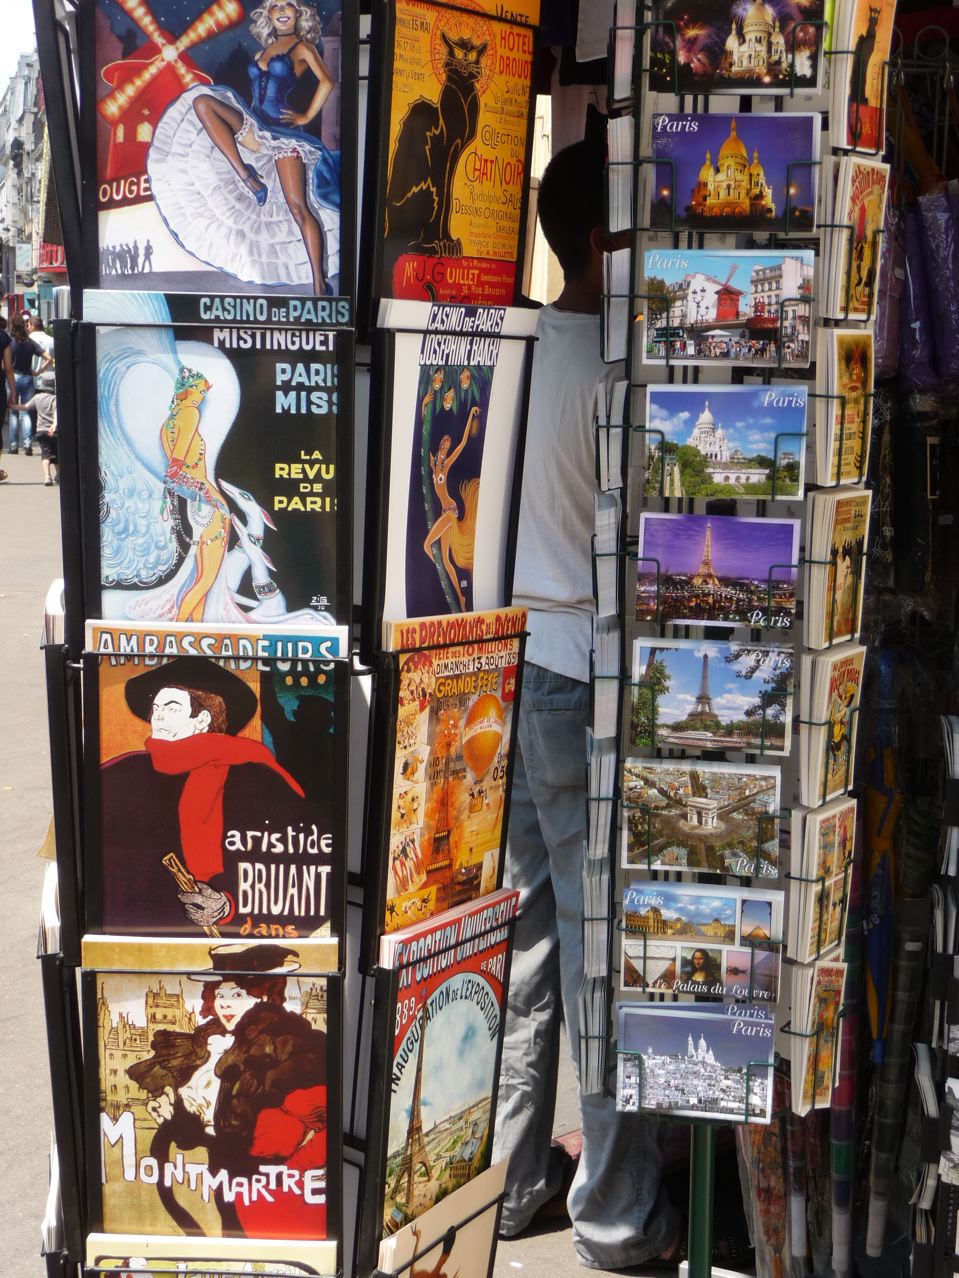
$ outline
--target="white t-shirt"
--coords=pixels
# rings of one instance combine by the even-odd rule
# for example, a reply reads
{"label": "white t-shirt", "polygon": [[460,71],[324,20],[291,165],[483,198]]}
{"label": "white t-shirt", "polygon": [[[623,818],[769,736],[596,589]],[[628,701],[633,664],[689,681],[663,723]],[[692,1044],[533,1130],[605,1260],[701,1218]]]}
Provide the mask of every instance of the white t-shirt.
{"label": "white t-shirt", "polygon": [[[30,335],[33,341],[38,345],[45,355],[53,356],[54,338],[45,331],[35,330]],[[40,357],[35,356],[33,362],[33,372],[36,373],[39,369],[43,361]]]}
{"label": "white t-shirt", "polygon": [[600,355],[600,316],[559,310],[553,305],[542,308],[536,329],[513,590],[513,603],[529,609],[529,632],[525,659],[547,669],[584,682],[589,680],[589,656],[594,605],[591,542],[595,522],[594,499],[597,488],[594,420],[597,382],[609,384],[623,376],[623,364],[606,365]]}

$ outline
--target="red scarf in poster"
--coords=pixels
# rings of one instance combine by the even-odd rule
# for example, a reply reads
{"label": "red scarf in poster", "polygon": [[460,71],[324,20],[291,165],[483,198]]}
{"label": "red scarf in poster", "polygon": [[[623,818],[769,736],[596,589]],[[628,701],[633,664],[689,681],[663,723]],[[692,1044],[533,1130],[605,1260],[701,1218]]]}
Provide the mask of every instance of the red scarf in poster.
{"label": "red scarf in poster", "polygon": [[223,791],[230,766],[255,764],[267,767],[279,774],[300,797],[304,797],[304,791],[292,776],[280,765],[266,746],[255,740],[216,733],[202,733],[184,739],[172,741],[149,738],[145,744],[155,770],[168,775],[188,774],[177,806],[182,848],[187,868],[198,882],[206,882],[223,871]]}

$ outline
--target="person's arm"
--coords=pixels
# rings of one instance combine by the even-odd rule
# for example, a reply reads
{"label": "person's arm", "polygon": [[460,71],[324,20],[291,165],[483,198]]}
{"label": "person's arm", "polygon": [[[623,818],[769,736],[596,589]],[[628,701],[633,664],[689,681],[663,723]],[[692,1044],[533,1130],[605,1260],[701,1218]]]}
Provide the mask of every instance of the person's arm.
{"label": "person's arm", "polygon": [[462,452],[466,445],[471,434],[474,430],[474,425],[480,415],[480,411],[479,407],[474,405],[469,414],[464,428],[464,432],[460,442],[448,456],[447,461],[447,471]]}
{"label": "person's arm", "polygon": [[7,380],[9,391],[9,407],[14,408],[18,408],[16,384],[13,366],[12,353],[11,345],[8,343],[3,352],[3,368]]}
{"label": "person's arm", "polygon": [[304,127],[313,121],[320,112],[333,90],[334,82],[329,71],[315,46],[303,43],[303,60],[315,76],[318,82],[316,90],[306,112],[295,112],[285,109],[280,113],[284,123],[298,127]]}
{"label": "person's arm", "polygon": [[57,431],[58,422],[56,401],[54,400],[52,411],[52,422],[49,433],[54,435]]}

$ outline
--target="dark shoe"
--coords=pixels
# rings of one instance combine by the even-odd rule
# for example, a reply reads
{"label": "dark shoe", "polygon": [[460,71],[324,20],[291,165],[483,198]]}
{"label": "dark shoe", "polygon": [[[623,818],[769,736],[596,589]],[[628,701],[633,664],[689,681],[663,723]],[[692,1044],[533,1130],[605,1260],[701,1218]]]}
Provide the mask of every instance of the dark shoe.
{"label": "dark shoe", "polygon": [[573,1156],[560,1144],[554,1141],[551,1146],[551,1155],[561,1164],[561,1178],[560,1187],[553,1196],[542,1204],[534,1214],[534,1220],[549,1219],[564,1219],[569,1217],[567,1201],[571,1186],[578,1167],[580,1154]]}
{"label": "dark shoe", "polygon": [[24,449],[25,456],[32,457],[33,455],[33,448],[29,446]]}
{"label": "dark shoe", "polygon": [[44,486],[48,486],[50,487],[54,486],[53,481],[52,479],[48,479],[44,481]]}
{"label": "dark shoe", "polygon": [[258,206],[262,207],[266,202],[268,195],[268,188],[252,164],[245,164],[244,166],[249,176],[245,179],[246,183],[253,194]]}
{"label": "dark shoe", "polygon": [[[748,1237],[744,1238],[735,1232],[725,1233],[719,1220],[714,1217],[714,1232],[711,1256],[711,1263],[713,1267],[740,1269],[751,1267],[755,1259],[755,1252]],[[681,1263],[688,1260],[688,1244],[689,1222],[685,1214],[681,1221],[677,1239],[666,1252],[623,1270],[615,1272],[642,1274],[676,1271]]]}
{"label": "dark shoe", "polygon": [[12,447],[8,449],[9,455],[17,455],[20,450],[16,447]]}

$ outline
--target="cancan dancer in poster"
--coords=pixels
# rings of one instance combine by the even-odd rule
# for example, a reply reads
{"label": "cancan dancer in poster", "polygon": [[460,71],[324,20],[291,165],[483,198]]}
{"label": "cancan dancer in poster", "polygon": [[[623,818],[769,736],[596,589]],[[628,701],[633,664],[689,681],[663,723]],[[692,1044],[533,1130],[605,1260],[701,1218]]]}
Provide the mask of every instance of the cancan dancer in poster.
{"label": "cancan dancer in poster", "polygon": [[[153,1055],[128,1067],[127,1076],[150,1096],[145,1109],[157,1126],[150,1153],[162,1167],[170,1159],[170,1149],[207,1151],[214,1198],[225,1235],[271,1238],[326,1237],[326,1035],[286,1005],[287,977],[300,968],[298,953],[282,945],[233,943],[210,948],[210,968],[187,978],[203,984],[199,1025],[191,1032],[159,1029],[152,1039]],[[161,1176],[156,1190],[170,1219],[188,1235],[203,1232]],[[255,1192],[256,1182],[270,1179],[269,1192]]]}
{"label": "cancan dancer in poster", "polygon": [[[245,103],[233,89],[222,85],[197,85],[177,97],[160,120],[147,162],[153,196],[160,213],[177,242],[198,259],[247,281],[266,285],[306,283],[305,266],[315,294],[331,293],[329,278],[339,272],[340,160],[306,128],[318,118],[335,85],[320,50],[321,22],[313,5],[304,0],[275,0],[251,11],[251,31],[263,49],[250,64],[251,104]],[[289,104],[293,88],[307,72],[316,79],[316,89],[304,112],[294,111]],[[219,189],[208,191],[209,180],[199,180],[202,171],[212,175]]]}
{"label": "cancan dancer in poster", "polygon": [[449,493],[449,474],[454,464],[466,446],[468,439],[478,433],[480,410],[475,404],[470,411],[460,443],[450,451],[452,441],[449,435],[442,436],[436,455],[429,453],[429,462],[435,494],[440,503],[441,513],[431,528],[424,543],[424,550],[430,558],[434,558],[434,547],[438,542],[444,566],[452,584],[462,612],[467,610],[465,597],[459,583],[455,564],[468,571],[472,570],[476,515],[479,493],[479,478],[468,480],[459,486],[464,505],[464,513],[460,519],[456,501]]}
{"label": "cancan dancer in poster", "polygon": [[529,631],[510,814],[505,883],[521,892],[510,981],[493,1161],[510,1158],[501,1222],[503,1236],[520,1235],[547,1202],[565,1203],[573,1226],[573,1244],[581,1264],[594,1269],[619,1269],[678,1252],[679,1220],[660,1188],[661,1157],[652,1123],[641,1115],[618,1113],[611,1096],[580,1095],[583,1150],[576,1171],[551,1142],[557,1081],[560,1022],[564,1018],[575,1069],[579,1067],[579,996],[584,977],[582,873],[587,834],[586,769],[593,586],[590,543],[594,525],[595,455],[594,409],[597,381],[608,385],[623,375],[622,366],[604,365],[599,345],[604,252],[616,246],[603,229],[603,154],[582,142],[557,153],[541,180],[538,209],[544,235],[564,270],[561,297],[539,313],[525,451],[536,463],[525,467],[520,509],[513,603],[529,608]]}

